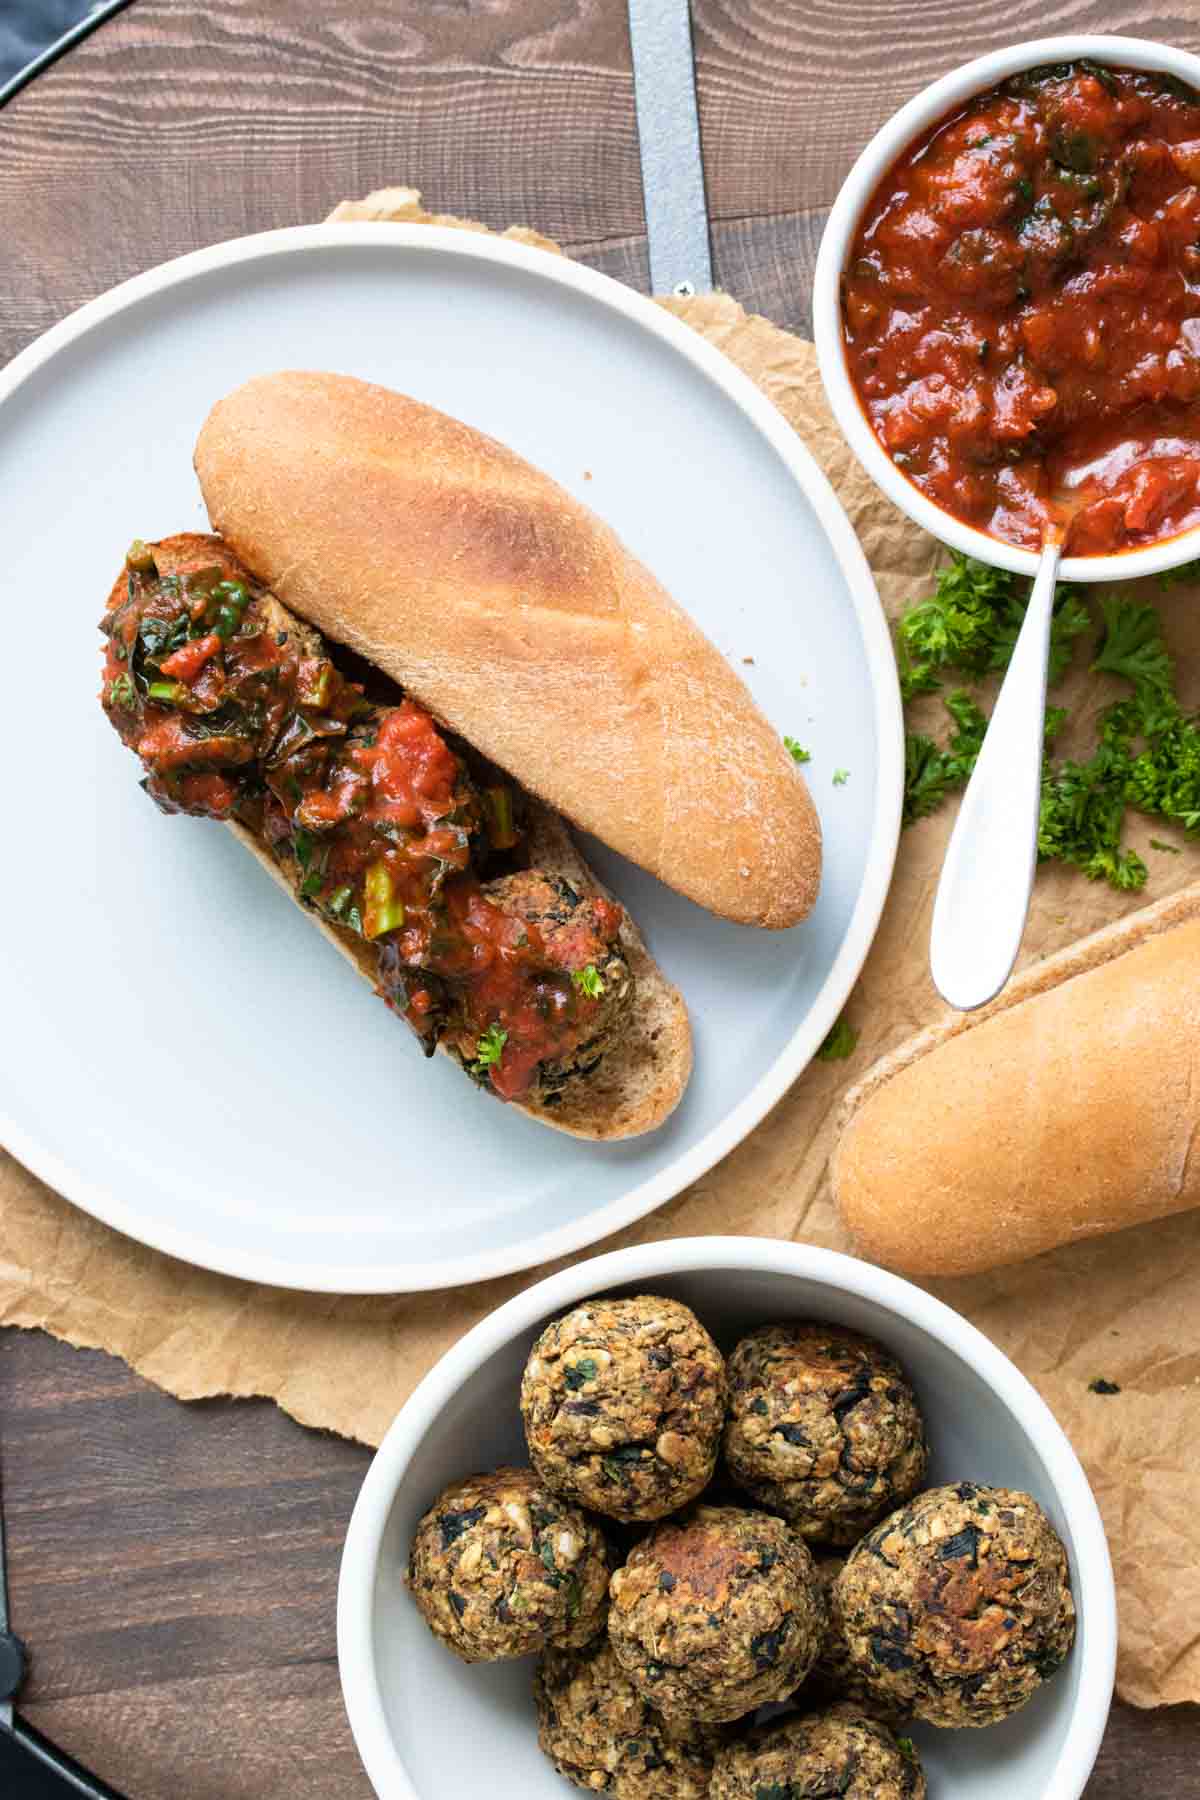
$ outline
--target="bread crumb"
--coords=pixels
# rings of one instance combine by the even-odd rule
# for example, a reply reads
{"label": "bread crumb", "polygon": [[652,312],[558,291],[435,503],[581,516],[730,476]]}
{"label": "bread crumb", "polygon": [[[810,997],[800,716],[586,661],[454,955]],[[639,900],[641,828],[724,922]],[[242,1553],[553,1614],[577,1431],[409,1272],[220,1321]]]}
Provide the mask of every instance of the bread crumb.
{"label": "bread crumb", "polygon": [[593,479],[591,470],[583,470],[583,479],[586,481],[590,481]]}
{"label": "bread crumb", "polygon": [[746,656],[741,659],[744,665],[753,665],[755,659],[751,656]]}

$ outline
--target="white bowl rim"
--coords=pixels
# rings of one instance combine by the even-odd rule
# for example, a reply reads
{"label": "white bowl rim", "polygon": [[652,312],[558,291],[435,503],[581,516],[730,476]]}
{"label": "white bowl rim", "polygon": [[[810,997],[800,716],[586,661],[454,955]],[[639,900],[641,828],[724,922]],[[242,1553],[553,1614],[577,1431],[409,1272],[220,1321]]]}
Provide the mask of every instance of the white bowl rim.
{"label": "white bowl rim", "polygon": [[888,893],[899,841],[904,781],[904,727],[890,631],[867,558],[832,486],[797,432],[743,371],[702,335],[649,298],[570,258],[508,239],[444,226],[373,221],[288,227],[238,238],[180,256],[118,285],[77,310],[31,343],[0,371],[0,407],[60,350],[126,309],[205,273],[267,258],[280,260],[342,246],[381,255],[397,246],[521,268],[602,304],[669,345],[723,393],[765,438],[817,517],[841,572],[864,647],[877,745],[876,791],[861,885],[842,940],[816,1000],[775,1061],[734,1109],[661,1171],[575,1221],[497,1250],[463,1254],[433,1266],[407,1261],[337,1264],[299,1278],[292,1263],[268,1253],[223,1254],[188,1229],[151,1220],[0,1111],[0,1143],[33,1174],[87,1212],[149,1247],[215,1272],[282,1288],[335,1293],[402,1293],[470,1284],[550,1262],[590,1246],[658,1208],[728,1155],[779,1101],[810,1062],[840,1014],[872,945]]}
{"label": "white bowl rim", "polygon": [[1095,1762],[1107,1721],[1115,1675],[1117,1640],[1116,1596],[1110,1556],[1100,1512],[1079,1459],[1045,1401],[1005,1354],[971,1323],[925,1291],[885,1270],[842,1253],[779,1239],[713,1236],[658,1241],[595,1256],[541,1280],[485,1317],[442,1356],[410,1396],[386,1434],[364,1479],[348,1528],[340,1570],[337,1606],[337,1644],[343,1698],[356,1745],[376,1793],[387,1800],[422,1800],[399,1758],[387,1723],[374,1659],[374,1592],[382,1542],[396,1493],[421,1440],[466,1380],[512,1339],[581,1299],[632,1283],[697,1271],[789,1273],[868,1301],[917,1326],[974,1369],[1008,1409],[1040,1456],[1070,1529],[1077,1593],[1086,1593],[1087,1635],[1073,1654],[1082,1658],[1076,1699],[1061,1752],[1042,1794],[1027,1800],[1079,1800]]}
{"label": "white bowl rim", "polygon": [[[1039,553],[1006,543],[962,522],[930,500],[899,470],[883,448],[865,416],[845,365],[840,300],[841,274],[861,213],[888,168],[920,133],[960,103],[1023,70],[1044,64],[1088,59],[1114,66],[1172,73],[1200,91],[1200,56],[1153,40],[1096,34],[1061,35],[1020,43],[989,52],[951,70],[910,99],[874,135],[857,158],[838,193],[823,232],[814,273],[813,302],[814,341],[826,394],[841,430],[861,464],[887,497],[936,539],[980,561],[1031,577],[1036,573]],[[1147,547],[1107,556],[1069,557],[1062,562],[1058,579],[1067,582],[1121,581],[1159,573],[1200,556],[1200,525]]]}

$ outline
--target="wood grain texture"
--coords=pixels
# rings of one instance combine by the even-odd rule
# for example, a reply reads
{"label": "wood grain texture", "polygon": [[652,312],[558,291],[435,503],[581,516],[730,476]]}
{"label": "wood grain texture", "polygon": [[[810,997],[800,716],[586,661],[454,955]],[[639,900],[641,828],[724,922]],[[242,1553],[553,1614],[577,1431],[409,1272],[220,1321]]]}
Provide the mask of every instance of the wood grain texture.
{"label": "wood grain texture", "polygon": [[[0,363],[84,300],[163,259],[234,235],[321,218],[337,200],[400,181],[423,187],[430,204],[497,226],[528,222],[594,265],[644,290],[648,273],[624,0],[397,0],[378,8],[353,0],[136,1],[0,111]],[[179,1405],[100,1354],[75,1352],[38,1334],[0,1333],[0,1430],[8,1503],[15,1621],[34,1649],[28,1716],[136,1800],[369,1800],[340,1703],[333,1642],[339,1546],[368,1454],[294,1425],[265,1403]],[[788,327],[806,329],[813,258],[826,212],[857,150],[888,114],[935,75],[983,49],[1060,29],[1128,32],[1200,49],[1200,10],[1185,0],[850,0],[693,0],[701,119],[717,281],[747,305]],[[1200,1794],[1200,1712],[1185,1707],[1146,1715],[1117,1708],[1086,1800],[1195,1800]]]}

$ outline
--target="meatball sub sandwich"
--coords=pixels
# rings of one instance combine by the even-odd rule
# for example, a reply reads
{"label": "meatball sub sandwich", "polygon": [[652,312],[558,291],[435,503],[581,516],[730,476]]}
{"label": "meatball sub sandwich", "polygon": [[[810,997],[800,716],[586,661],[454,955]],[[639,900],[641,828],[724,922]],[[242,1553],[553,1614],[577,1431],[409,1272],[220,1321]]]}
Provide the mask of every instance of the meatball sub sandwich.
{"label": "meatball sub sandwich", "polygon": [[725,661],[599,519],[505,447],[415,401],[343,376],[288,373],[255,379],[218,404],[201,431],[195,462],[215,535],[186,534],[134,545],[108,599],[102,705],[146,767],[145,787],[162,809],[224,820],[419,1037],[428,1054],[444,1050],[480,1085],[551,1126],[588,1138],[630,1137],[660,1125],[681,1097],[691,1069],[687,1010],[625,913],[588,871],[561,817],[565,815],[700,904],[739,922],[779,928],[799,921],[814,903],[820,872],[820,829],[800,772]]}

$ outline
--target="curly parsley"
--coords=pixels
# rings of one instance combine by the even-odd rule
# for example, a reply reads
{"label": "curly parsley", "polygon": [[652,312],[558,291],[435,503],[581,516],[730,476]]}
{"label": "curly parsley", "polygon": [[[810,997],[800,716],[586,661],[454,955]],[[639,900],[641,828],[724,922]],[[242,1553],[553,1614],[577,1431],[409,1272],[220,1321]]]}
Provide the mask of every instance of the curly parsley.
{"label": "curly parsley", "polygon": [[605,985],[595,965],[587,965],[584,969],[571,971],[571,980],[577,991],[588,998],[597,999],[605,992]]}
{"label": "curly parsley", "polygon": [[785,746],[795,763],[802,764],[811,761],[811,752],[801,746],[795,738],[785,734],[783,740]]}
{"label": "curly parsley", "polygon": [[509,1034],[493,1022],[479,1039],[476,1046],[476,1066],[481,1069],[487,1069],[499,1064]]}
{"label": "curly parsley", "polygon": [[816,1052],[818,1059],[828,1061],[846,1060],[853,1052],[859,1040],[860,1033],[850,1025],[843,1014],[837,1020]]}
{"label": "curly parsley", "polygon": [[[1095,750],[1086,760],[1045,758],[1039,832],[1039,859],[1060,861],[1121,890],[1141,889],[1149,873],[1142,858],[1121,841],[1129,808],[1175,824],[1187,835],[1200,835],[1200,722],[1183,712],[1176,694],[1174,667],[1155,607],[1112,594],[1099,599],[1099,622],[1080,589],[1059,586],[1052,626],[1050,680],[1054,685],[1070,666],[1076,640],[1097,621],[1101,631],[1092,669],[1127,683],[1130,691],[1100,712]],[[904,698],[940,691],[944,672],[955,669],[976,677],[1006,668],[1024,613],[1030,583],[957,554],[937,576],[934,595],[907,609],[897,629],[897,653]],[[986,718],[970,696],[959,689],[944,700],[955,728],[944,747],[920,732],[907,733],[904,817],[906,824],[932,813],[970,778],[986,727]],[[1064,709],[1051,706],[1046,715],[1047,748],[1065,721]],[[1170,573],[1178,580],[1200,578],[1200,564]]]}

